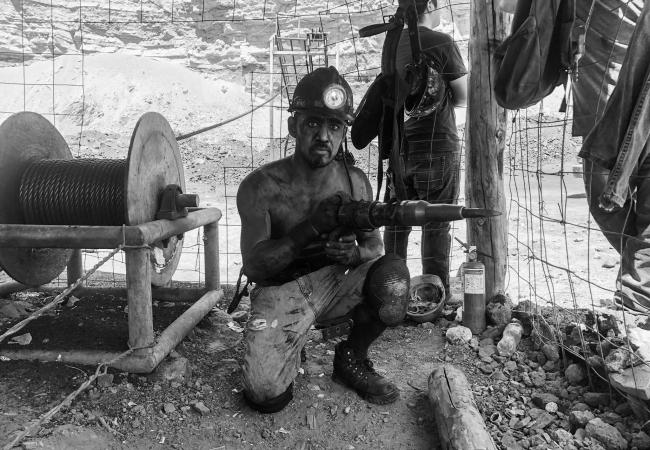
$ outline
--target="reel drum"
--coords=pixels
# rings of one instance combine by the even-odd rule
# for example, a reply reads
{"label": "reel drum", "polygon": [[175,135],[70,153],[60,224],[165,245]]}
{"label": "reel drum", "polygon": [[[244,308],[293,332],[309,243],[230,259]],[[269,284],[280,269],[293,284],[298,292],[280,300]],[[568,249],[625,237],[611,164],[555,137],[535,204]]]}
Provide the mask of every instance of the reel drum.
{"label": "reel drum", "polygon": [[[137,225],[154,220],[159,207],[161,194],[167,185],[174,184],[185,188],[183,168],[176,140],[170,126],[161,114],[152,112],[146,113],[138,120],[132,136],[127,160],[73,160],[69,149],[60,133],[44,118],[37,113],[23,112],[12,115],[0,127],[0,223],[15,224],[36,223],[46,225],[65,224],[74,225]],[[65,269],[72,251],[65,249],[15,249],[0,249],[0,266],[16,281],[32,286],[48,283]],[[182,236],[176,236],[151,246],[151,272],[152,284],[162,286],[170,282],[179,261],[182,249]]]}
{"label": "reel drum", "polygon": [[[19,201],[19,191],[22,174],[29,165],[37,161],[54,159],[63,160],[72,159],[72,155],[66,142],[59,132],[50,122],[40,115],[32,112],[23,112],[12,115],[0,125],[0,223],[9,224],[23,224],[24,220]],[[0,267],[13,279],[26,285],[35,286],[47,283],[57,277],[66,267],[73,250],[65,249],[37,248],[1,248],[0,253]]]}

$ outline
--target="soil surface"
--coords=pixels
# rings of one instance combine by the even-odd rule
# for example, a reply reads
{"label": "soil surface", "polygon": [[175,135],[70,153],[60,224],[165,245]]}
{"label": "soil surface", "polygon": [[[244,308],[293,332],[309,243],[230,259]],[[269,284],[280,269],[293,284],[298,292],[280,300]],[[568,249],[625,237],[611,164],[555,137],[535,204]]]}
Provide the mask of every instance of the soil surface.
{"label": "soil surface", "polygon": [[[42,448],[293,448],[299,449],[396,448],[438,448],[432,412],[427,399],[427,378],[435,364],[444,361],[446,344],[440,327],[427,324],[426,328],[410,322],[388,330],[371,349],[371,356],[377,371],[395,382],[400,387],[401,397],[396,403],[384,406],[371,405],[331,379],[333,352],[336,339],[324,342],[320,331],[312,330],[306,349],[306,360],[296,381],[294,399],[282,412],[272,415],[262,415],[249,409],[242,400],[239,362],[242,356],[241,334],[221,328],[213,316],[204,319],[162,365],[187,358],[191,373],[167,382],[160,370],[145,376],[109,370],[113,381],[101,380],[77,398],[38,433],[25,439]],[[0,405],[0,435],[8,437],[58,403],[95,371],[93,367],[21,361],[3,361],[0,366],[0,390],[4,400]],[[25,348],[59,348],[125,350],[125,299],[109,296],[93,296],[79,300],[35,321],[22,331],[31,333],[33,343]],[[155,330],[159,331],[188,304],[164,302],[154,302]],[[21,302],[37,306],[52,298],[45,296],[20,294]],[[468,353],[463,356],[470,368],[476,354]],[[207,409],[200,413],[194,406],[199,400]],[[16,343],[2,344],[16,349]]]}

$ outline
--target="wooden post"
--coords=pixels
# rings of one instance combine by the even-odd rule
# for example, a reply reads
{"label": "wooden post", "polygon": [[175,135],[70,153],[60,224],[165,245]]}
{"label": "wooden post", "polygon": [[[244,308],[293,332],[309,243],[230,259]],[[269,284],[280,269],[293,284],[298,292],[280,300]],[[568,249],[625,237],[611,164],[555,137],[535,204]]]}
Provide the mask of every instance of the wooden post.
{"label": "wooden post", "polygon": [[468,106],[468,115],[466,123],[466,150],[465,185],[467,206],[488,208],[501,211],[503,215],[486,219],[468,219],[467,232],[468,243],[477,247],[479,258],[485,265],[486,297],[487,302],[496,294],[503,292],[507,265],[507,220],[503,176],[503,157],[506,126],[506,111],[497,105],[493,92],[491,55],[495,46],[506,37],[506,25],[503,12],[495,6],[496,0],[471,0],[470,13],[470,30],[469,57],[470,66]]}
{"label": "wooden post", "polygon": [[142,248],[131,248],[125,250],[126,277],[128,310],[129,348],[136,348],[150,345],[154,343],[151,283],[151,273],[150,250],[147,246]]}
{"label": "wooden post", "polygon": [[82,251],[79,249],[74,249],[67,265],[67,280],[68,286],[76,282],[83,274],[83,266]]}
{"label": "wooden post", "polygon": [[477,407],[469,382],[461,370],[449,364],[440,364],[435,367],[428,380],[428,396],[432,406],[441,442],[441,448],[445,450],[498,450],[486,428],[485,423]]}
{"label": "wooden post", "polygon": [[219,259],[218,222],[214,222],[204,226],[204,248],[205,270],[205,280],[207,290],[215,290],[220,288]]}

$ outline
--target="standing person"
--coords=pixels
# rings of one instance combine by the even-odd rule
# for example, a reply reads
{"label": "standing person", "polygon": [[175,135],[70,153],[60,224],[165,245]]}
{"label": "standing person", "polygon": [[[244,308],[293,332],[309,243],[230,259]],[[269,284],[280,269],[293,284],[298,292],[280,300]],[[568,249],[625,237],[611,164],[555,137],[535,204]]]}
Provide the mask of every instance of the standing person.
{"label": "standing person", "polygon": [[410,277],[404,261],[395,255],[384,255],[381,237],[377,230],[345,230],[338,226],[338,206],[350,200],[372,200],[372,188],[363,171],[336,157],[353,117],[353,101],[351,88],[334,67],[317,69],[303,77],[296,87],[289,110],[288,129],[296,144],[294,154],[256,169],[243,180],[237,194],[237,204],[242,223],[241,246],[244,274],[256,285],[251,294],[251,314],[245,330],[246,351],[243,363],[244,398],[253,409],[266,413],[279,411],[292,400],[293,382],[300,366],[300,353],[311,325],[347,316],[352,317],[353,323],[348,339],[336,345],[332,378],[356,391],[369,402],[380,404],[391,403],[399,397],[398,388],[375,371],[368,357],[368,347],[387,327],[400,323],[406,315]]}
{"label": "standing person", "polygon": [[[424,200],[431,203],[456,204],[459,195],[460,143],[457,130],[454,106],[465,106],[467,97],[467,71],[457,46],[449,35],[433,30],[440,22],[437,0],[416,0],[416,9],[418,16],[418,27],[422,55],[431,62],[444,81],[446,95],[439,107],[431,113],[422,117],[411,117],[405,122],[404,129],[407,147],[404,152],[405,175],[404,180],[408,198],[399,200]],[[450,222],[433,222],[422,227],[421,257],[422,261],[422,273],[437,275],[443,283],[445,290],[449,296],[449,256],[451,245]],[[384,237],[386,253],[394,253],[405,259],[411,227],[397,226],[386,226]],[[396,55],[396,65],[399,76],[406,79],[406,67],[413,62],[408,29],[403,29]],[[389,167],[389,178],[386,193],[386,201],[397,198]]]}

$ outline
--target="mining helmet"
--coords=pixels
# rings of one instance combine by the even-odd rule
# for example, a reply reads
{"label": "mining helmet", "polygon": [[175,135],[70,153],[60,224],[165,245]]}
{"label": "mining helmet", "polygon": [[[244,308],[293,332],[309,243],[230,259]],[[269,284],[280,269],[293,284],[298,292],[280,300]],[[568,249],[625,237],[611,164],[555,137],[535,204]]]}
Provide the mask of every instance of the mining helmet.
{"label": "mining helmet", "polygon": [[335,117],[344,121],[347,125],[351,125],[354,120],[353,94],[350,86],[334,67],[319,68],[305,75],[298,83],[294,91],[293,97],[288,110],[289,112],[300,111],[306,111],[315,112],[330,117]]}

